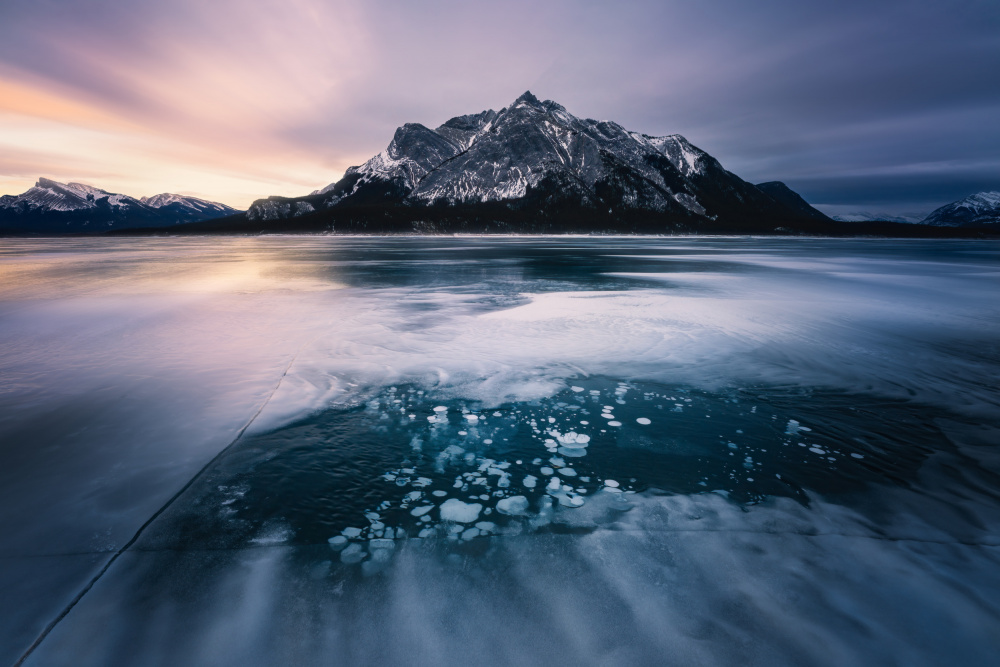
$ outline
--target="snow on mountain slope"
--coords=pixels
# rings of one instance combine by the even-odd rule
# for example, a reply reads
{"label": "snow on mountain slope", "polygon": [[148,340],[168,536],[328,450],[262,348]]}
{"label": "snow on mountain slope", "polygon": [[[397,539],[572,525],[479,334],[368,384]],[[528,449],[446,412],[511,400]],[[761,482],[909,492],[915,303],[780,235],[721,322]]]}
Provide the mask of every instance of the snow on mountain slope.
{"label": "snow on mountain slope", "polygon": [[434,130],[438,134],[450,141],[462,151],[467,150],[477,138],[481,134],[490,130],[493,122],[497,116],[497,112],[489,109],[480,113],[456,117],[451,119]]}
{"label": "snow on mountain slope", "polygon": [[642,134],[632,133],[638,139],[645,140],[657,150],[667,156],[675,167],[686,177],[696,174],[703,173],[705,158],[710,157],[707,153],[693,146],[682,136],[677,134],[660,137],[654,137]]}
{"label": "snow on mountain slope", "polygon": [[432,203],[441,200],[452,203],[488,202],[521,198],[546,179],[561,183],[581,199],[594,200],[598,183],[610,182],[616,169],[625,168],[639,177],[637,186],[620,198],[622,203],[660,211],[677,207],[677,195],[694,196],[692,192],[681,184],[670,166],[647,159],[656,151],[616,123],[577,118],[555,102],[543,102],[526,92],[508,108],[502,110],[491,119],[488,130],[472,136],[467,149],[428,173],[410,195],[411,199]]}
{"label": "snow on mountain slope", "polygon": [[86,233],[133,227],[163,227],[235,214],[236,210],[224,205],[195,198],[168,194],[139,199],[79,183],[62,183],[46,178],[39,178],[35,185],[19,195],[7,195],[0,197],[0,229],[20,232],[61,233]]}
{"label": "snow on mountain slope", "polygon": [[88,185],[77,183],[64,184],[45,178],[39,178],[34,187],[19,195],[8,195],[0,198],[0,208],[28,211],[61,212],[96,208],[102,200],[112,207],[127,207],[141,205],[139,201],[127,196],[108,192]]}
{"label": "snow on mountain slope", "polygon": [[143,197],[139,200],[146,205],[156,209],[173,206],[199,214],[208,214],[212,217],[236,214],[238,210],[223,204],[189,196],[185,196],[167,193],[163,193],[149,197]]}
{"label": "snow on mountain slope", "polygon": [[978,193],[939,208],[932,212],[923,220],[923,224],[947,226],[976,226],[1000,224],[1000,191],[989,191]]}
{"label": "snow on mountain slope", "polygon": [[[611,216],[658,215],[667,220],[696,224],[700,221],[751,219],[785,220],[803,218],[803,206],[789,206],[724,169],[717,160],[677,134],[658,137],[628,131],[616,122],[577,118],[553,100],[541,101],[527,91],[506,108],[455,117],[433,130],[421,124],[408,123],[397,129],[390,146],[361,166],[349,168],[342,179],[305,197],[258,200],[247,213],[248,220],[266,220],[291,217],[323,209],[399,205],[418,211],[423,207],[466,207],[497,203],[525,210],[584,209]],[[807,217],[826,219],[802,202],[814,214]]]}
{"label": "snow on mountain slope", "polygon": [[[359,167],[352,167],[344,174],[344,178],[320,190],[320,194],[333,193],[339,199],[356,193],[368,183],[381,181],[394,183],[407,192],[412,191],[420,180],[432,169],[459,152],[460,148],[445,137],[419,123],[408,123],[398,129],[386,149]],[[340,188],[347,181],[351,186]]]}

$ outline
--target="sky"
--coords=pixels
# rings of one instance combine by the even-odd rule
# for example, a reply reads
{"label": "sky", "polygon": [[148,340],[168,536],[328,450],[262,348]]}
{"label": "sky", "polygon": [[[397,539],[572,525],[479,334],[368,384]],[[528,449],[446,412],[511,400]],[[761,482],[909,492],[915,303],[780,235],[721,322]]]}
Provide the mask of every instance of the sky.
{"label": "sky", "polygon": [[397,126],[410,121],[434,127],[453,116],[506,106],[525,90],[562,104],[577,116],[612,120],[650,135],[680,133],[749,182],[781,180],[826,212],[921,213],[981,190],[1000,190],[1000,2],[996,0],[883,0],[812,2],[805,0],[477,1],[205,0],[0,0],[0,194],[20,194],[42,176],[139,196],[167,192],[199,196],[243,208],[265,195],[299,196],[338,180],[348,166],[360,164],[387,146]]}

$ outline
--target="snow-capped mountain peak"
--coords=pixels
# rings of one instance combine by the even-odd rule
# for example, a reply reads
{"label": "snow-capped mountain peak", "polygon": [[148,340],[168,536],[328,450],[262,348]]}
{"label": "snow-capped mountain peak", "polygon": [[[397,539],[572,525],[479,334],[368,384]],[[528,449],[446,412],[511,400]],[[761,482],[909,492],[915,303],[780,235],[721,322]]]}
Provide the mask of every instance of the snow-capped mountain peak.
{"label": "snow-capped mountain peak", "polygon": [[208,219],[239,212],[227,206],[191,197],[165,194],[139,199],[127,195],[110,192],[90,185],[75,182],[63,183],[46,178],[39,178],[35,185],[19,195],[7,195],[0,197],[0,229],[47,232],[88,232],[135,226],[150,227],[171,225]]}
{"label": "snow-capped mountain peak", "polygon": [[534,95],[530,91],[526,91],[516,99],[510,107],[510,109],[523,108],[525,107],[538,108],[542,107],[542,102]]}
{"label": "snow-capped mountain peak", "polygon": [[237,210],[223,204],[194,197],[167,193],[163,193],[149,197],[142,197],[140,201],[151,208],[158,209],[171,206],[197,213],[225,215],[235,214]]}
{"label": "snow-capped mountain peak", "polygon": [[149,206],[156,208],[175,203],[182,203],[190,200],[194,200],[194,198],[187,198],[179,195],[168,193],[164,193],[152,196],[145,196],[140,198],[140,201]]}
{"label": "snow-capped mountain peak", "polygon": [[39,179],[33,187],[20,195],[3,197],[0,201],[0,206],[7,208],[15,207],[26,210],[65,212],[95,208],[103,204],[114,207],[127,207],[137,205],[138,201],[130,197],[113,193],[88,185],[74,182],[70,183],[61,183],[44,177]]}
{"label": "snow-capped mountain peak", "polygon": [[343,178],[305,197],[264,199],[252,205],[246,216],[253,221],[296,216],[332,208],[403,206],[411,212],[424,207],[465,207],[491,204],[526,210],[533,208],[567,211],[577,207],[611,217],[655,215],[685,224],[716,221],[721,216],[735,220],[739,216],[773,219],[827,219],[803,202],[786,206],[787,197],[777,199],[725,170],[716,159],[677,134],[658,137],[629,131],[617,123],[576,117],[555,101],[542,101],[528,91],[500,110],[454,117],[433,130],[417,122],[399,126],[388,146],[364,164],[347,170]]}
{"label": "snow-capped mountain peak", "polygon": [[1000,191],[987,191],[974,194],[935,210],[924,219],[923,223],[928,224],[948,226],[975,226],[1000,224]]}
{"label": "snow-capped mountain peak", "polygon": [[1000,191],[990,191],[976,194],[969,197],[970,202],[977,206],[984,208],[995,209],[1000,207]]}

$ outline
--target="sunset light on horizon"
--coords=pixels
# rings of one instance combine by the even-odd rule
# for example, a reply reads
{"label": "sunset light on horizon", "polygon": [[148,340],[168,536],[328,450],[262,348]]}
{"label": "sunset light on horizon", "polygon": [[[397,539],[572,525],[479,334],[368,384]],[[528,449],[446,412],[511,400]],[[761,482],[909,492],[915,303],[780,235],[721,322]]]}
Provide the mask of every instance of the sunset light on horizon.
{"label": "sunset light on horizon", "polygon": [[0,667],[579,666],[608,667],[995,667],[1000,640],[1000,0],[492,0],[0,0]]}
{"label": "sunset light on horizon", "polygon": [[[826,9],[786,2],[706,4],[631,2],[611,10],[594,2],[510,3],[491,8],[452,1],[428,3],[252,0],[140,2],[46,0],[8,3],[0,11],[0,194],[21,193],[42,176],[139,196],[167,192],[193,195],[241,207],[268,195],[300,196],[337,180],[348,166],[360,164],[386,146],[396,127],[411,121],[434,127],[455,115],[502,108],[525,90],[559,102],[581,117],[608,118],[649,134],[680,133],[722,160],[726,167],[757,180],[785,180],[817,205],[927,208],[991,186],[1000,171],[994,122],[1000,111],[997,74],[982,55],[997,50],[997,15],[970,1],[944,8],[936,4],[891,2],[865,9],[866,22],[842,7]],[[928,42],[933,30],[946,37]],[[892,90],[882,84],[892,72]]]}

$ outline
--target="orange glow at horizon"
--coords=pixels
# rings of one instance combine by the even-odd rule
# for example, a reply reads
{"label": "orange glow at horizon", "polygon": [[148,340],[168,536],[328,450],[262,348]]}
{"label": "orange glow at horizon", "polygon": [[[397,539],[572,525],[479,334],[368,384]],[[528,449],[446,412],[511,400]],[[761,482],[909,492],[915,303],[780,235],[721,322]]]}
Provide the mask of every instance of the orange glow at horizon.
{"label": "orange glow at horizon", "polygon": [[225,2],[209,5],[183,0],[189,27],[181,40],[175,31],[150,30],[140,45],[107,43],[93,37],[50,41],[49,52],[91,73],[106,87],[97,91],[87,81],[74,85],[0,63],[0,194],[18,194],[32,186],[41,175],[62,182],[76,181],[136,197],[166,192],[196,196],[244,209],[255,199],[273,195],[300,196],[336,180],[348,166],[361,163],[380,149],[364,152],[318,143],[314,146],[293,136],[296,128],[322,126],[324,115],[337,108],[345,79],[355,75],[338,66],[349,52],[361,48],[363,32],[349,10],[316,0],[266,1],[236,8]]}

